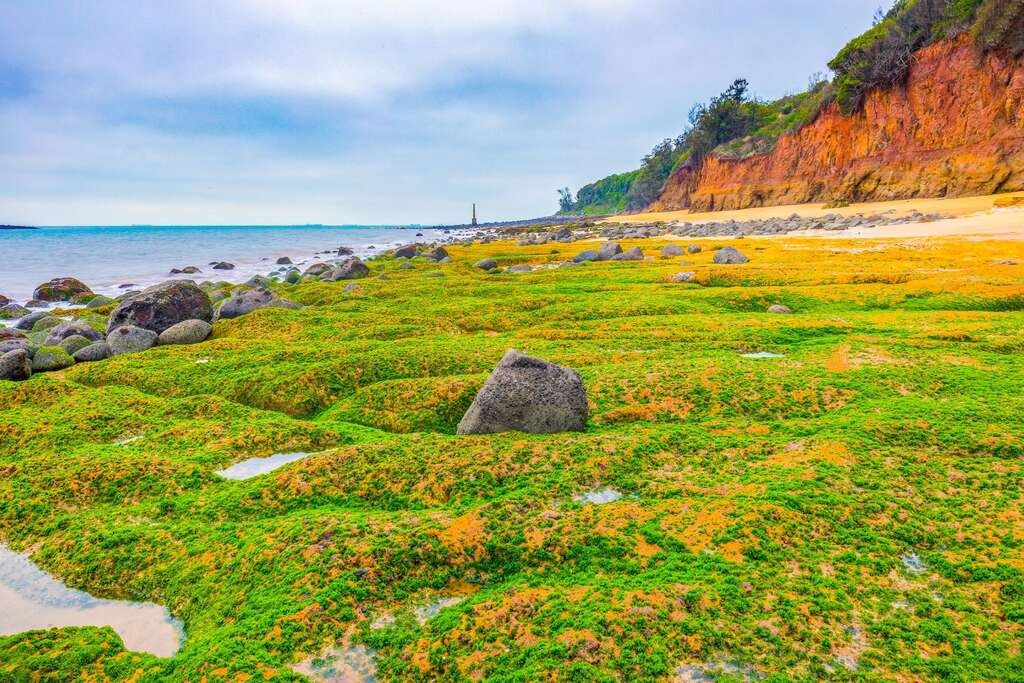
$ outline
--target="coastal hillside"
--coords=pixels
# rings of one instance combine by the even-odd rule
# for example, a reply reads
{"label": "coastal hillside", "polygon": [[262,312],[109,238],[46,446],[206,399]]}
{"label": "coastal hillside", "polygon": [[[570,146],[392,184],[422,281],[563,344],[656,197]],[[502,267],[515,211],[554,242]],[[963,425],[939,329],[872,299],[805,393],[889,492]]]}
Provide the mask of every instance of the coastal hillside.
{"label": "coastal hillside", "polygon": [[[1024,4],[1018,0],[902,0],[866,33],[850,42],[830,64],[833,80],[817,79],[806,92],[765,103],[748,97],[746,81],[738,81],[719,97],[691,112],[689,129],[676,140],[660,143],[644,160],[633,185],[622,192],[624,211],[716,210],[814,202],[835,203],[998,193],[1024,189]],[[608,183],[601,181],[580,189],[573,211],[594,214],[614,203],[604,196],[594,203],[594,192]]]}

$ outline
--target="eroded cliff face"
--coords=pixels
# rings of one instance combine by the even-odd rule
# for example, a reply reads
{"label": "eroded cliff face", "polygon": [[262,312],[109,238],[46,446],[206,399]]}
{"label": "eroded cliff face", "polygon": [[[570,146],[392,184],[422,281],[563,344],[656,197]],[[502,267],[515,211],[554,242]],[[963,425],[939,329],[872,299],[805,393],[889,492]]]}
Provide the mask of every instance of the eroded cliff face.
{"label": "eroded cliff face", "polygon": [[1024,61],[993,54],[980,59],[966,38],[937,44],[918,52],[906,86],[870,93],[862,112],[843,117],[833,105],[800,132],[782,137],[771,153],[738,160],[709,157],[696,176],[685,168],[672,177],[654,209],[724,210],[757,206],[837,201],[876,201],[924,196],[960,196],[1024,190]]}

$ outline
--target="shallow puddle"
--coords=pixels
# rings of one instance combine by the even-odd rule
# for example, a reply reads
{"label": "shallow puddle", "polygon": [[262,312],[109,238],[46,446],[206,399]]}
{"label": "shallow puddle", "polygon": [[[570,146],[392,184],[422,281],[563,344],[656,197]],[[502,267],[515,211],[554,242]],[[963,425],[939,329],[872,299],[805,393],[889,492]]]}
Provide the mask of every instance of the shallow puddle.
{"label": "shallow puddle", "polygon": [[445,597],[426,605],[414,609],[414,615],[419,625],[423,625],[429,620],[438,614],[442,609],[456,605],[463,601],[464,598],[458,597]]}
{"label": "shallow puddle", "polygon": [[757,671],[750,667],[723,661],[715,662],[710,661],[697,664],[686,664],[676,667],[673,683],[714,683],[720,675],[726,675],[748,681],[760,680],[761,676]]}
{"label": "shallow puddle", "polygon": [[602,504],[613,502],[622,498],[623,494],[609,487],[583,493],[573,497],[574,501],[585,503]]}
{"label": "shallow puddle", "polygon": [[66,627],[109,626],[120,636],[127,650],[150,653],[159,657],[171,657],[178,651],[184,638],[182,624],[171,616],[166,608],[152,603],[99,599],[81,591],[69,588],[55,578],[38,568],[26,557],[14,552],[0,543],[0,635],[11,635],[29,630]]}
{"label": "shallow puddle", "polygon": [[927,571],[927,567],[921,558],[916,553],[912,553],[899,558],[909,573],[917,575],[923,574]]}
{"label": "shallow puddle", "polygon": [[783,358],[785,354],[780,354],[772,352],[754,352],[750,353],[743,353],[739,355],[744,358],[756,359],[779,358]]}
{"label": "shallow puddle", "polygon": [[347,648],[332,648],[318,656],[307,659],[292,667],[296,672],[325,683],[376,683],[376,667],[373,657],[374,651],[362,645]]}
{"label": "shallow puddle", "polygon": [[307,457],[311,453],[303,452],[274,454],[270,456],[249,458],[222,470],[218,470],[216,474],[231,480],[243,480],[273,471],[284,465]]}

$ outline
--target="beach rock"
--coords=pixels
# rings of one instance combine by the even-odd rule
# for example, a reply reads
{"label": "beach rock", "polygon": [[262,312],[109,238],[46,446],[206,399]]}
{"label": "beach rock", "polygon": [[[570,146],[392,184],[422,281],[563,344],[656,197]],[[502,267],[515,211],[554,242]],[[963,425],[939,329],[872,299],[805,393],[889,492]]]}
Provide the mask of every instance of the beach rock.
{"label": "beach rock", "polygon": [[153,330],[125,324],[115,327],[107,336],[106,341],[111,356],[142,352],[154,346],[158,338],[158,334]]}
{"label": "beach rock", "polygon": [[414,245],[406,245],[401,247],[400,247],[394,251],[394,258],[414,258],[417,254],[417,247]]}
{"label": "beach rock", "polygon": [[131,325],[150,330],[157,334],[184,320],[196,319],[210,322],[213,318],[213,308],[209,295],[190,280],[173,280],[146,288],[135,296],[125,300],[114,309],[110,316],[107,328],[108,332],[121,325]]}
{"label": "beach rock", "polygon": [[610,260],[615,256],[623,252],[619,243],[610,241],[601,245],[597,252],[598,256],[596,260],[603,261]]}
{"label": "beach rock", "polygon": [[301,279],[301,272],[297,269],[290,269],[285,275],[284,281],[291,284],[297,284]]}
{"label": "beach rock", "polygon": [[363,288],[359,284],[355,283],[350,283],[344,287],[343,292],[345,294],[361,292]]}
{"label": "beach rock", "polygon": [[47,302],[70,301],[74,295],[82,293],[92,294],[92,290],[83,283],[75,278],[71,277],[62,277],[53,279],[38,286],[33,293],[33,298]]}
{"label": "beach rock", "polygon": [[23,349],[16,349],[0,355],[0,380],[20,381],[29,379],[32,373],[32,362],[27,351]]}
{"label": "beach rock", "polygon": [[217,262],[212,265],[213,270],[231,270],[235,269],[235,265],[229,262],[225,262]]}
{"label": "beach rock", "polygon": [[79,350],[93,343],[93,341],[81,335],[76,334],[65,338],[59,344],[67,353],[73,356]]}
{"label": "beach rock", "polygon": [[715,252],[713,259],[716,264],[744,264],[750,262],[747,257],[733,247],[725,247]]}
{"label": "beach rock", "polygon": [[507,272],[512,273],[524,273],[531,272],[533,269],[531,265],[525,264],[519,264],[511,266],[507,269]]}
{"label": "beach rock", "polygon": [[110,354],[110,348],[106,341],[100,341],[91,344],[76,351],[73,355],[74,360],[78,362],[94,362],[106,359]]}
{"label": "beach rock", "polygon": [[81,292],[73,295],[70,300],[70,303],[77,305],[84,305],[89,303],[96,295],[91,292]]}
{"label": "beach rock", "polygon": [[687,248],[687,253],[691,254],[702,253],[702,247],[697,244],[690,244]]}
{"label": "beach rock", "polygon": [[9,298],[3,295],[0,295],[0,306],[4,306],[12,302]]}
{"label": "beach rock", "polygon": [[671,258],[683,255],[684,253],[682,248],[675,244],[669,244],[660,250],[660,256],[663,258]]}
{"label": "beach rock", "polygon": [[31,299],[25,303],[25,307],[30,309],[37,308],[47,308],[49,304],[47,302],[36,299]]}
{"label": "beach rock", "polygon": [[577,263],[595,261],[599,260],[599,253],[595,250],[585,250],[576,255],[572,260],[572,262]]}
{"label": "beach rock", "polygon": [[0,307],[0,319],[14,319],[21,318],[29,314],[29,310],[15,303],[10,303]]}
{"label": "beach rock", "polygon": [[21,330],[33,330],[36,323],[47,318],[51,318],[55,321],[54,325],[61,323],[61,319],[50,315],[44,311],[36,311],[28,314],[15,323],[14,328]]}
{"label": "beach rock", "polygon": [[115,299],[102,295],[96,295],[90,300],[86,306],[86,308],[93,309],[109,305],[115,303]]}
{"label": "beach rock", "polygon": [[449,257],[447,250],[442,246],[438,246],[430,252],[427,256],[428,260],[438,262],[444,259]]}
{"label": "beach rock", "polygon": [[260,275],[254,275],[244,283],[247,286],[255,288],[268,288],[272,282],[268,277]]}
{"label": "beach rock", "polygon": [[332,267],[326,263],[318,262],[311,265],[303,272],[303,276],[311,276],[318,277],[330,271]]}
{"label": "beach rock", "polygon": [[356,279],[366,277],[369,273],[369,268],[357,257],[352,257],[344,261],[336,268],[331,272],[331,279],[335,281],[341,280]]}
{"label": "beach rock", "polygon": [[77,320],[73,320],[66,322],[62,322],[52,327],[49,331],[44,344],[46,346],[55,346],[60,345],[62,341],[72,336],[81,336],[91,341],[97,341],[103,338],[102,334],[87,324]]}
{"label": "beach rock", "polygon": [[180,269],[176,268],[173,268],[168,271],[169,276],[170,275],[178,275],[183,273],[184,272]]}
{"label": "beach rock", "polygon": [[201,269],[195,266],[187,266],[180,271],[184,274],[198,274],[202,272]]}
{"label": "beach rock", "polygon": [[407,261],[402,263],[399,267],[400,269],[407,270],[412,269],[414,268],[413,264]]}
{"label": "beach rock", "polygon": [[484,384],[460,422],[457,430],[459,434],[486,434],[513,431],[532,433],[552,433],[585,430],[588,413],[586,393],[580,375],[574,370],[522,354],[513,349],[509,349]]}
{"label": "beach rock", "polygon": [[267,289],[259,288],[237,293],[224,301],[219,310],[219,317],[223,319],[232,319],[249,313],[259,308],[265,307],[275,299],[275,295]]}
{"label": "beach rock", "polygon": [[693,281],[695,277],[695,272],[681,272],[674,274],[671,278],[672,283],[687,283]]}
{"label": "beach rock", "polygon": [[493,259],[489,258],[485,258],[475,263],[474,267],[487,271],[494,270],[497,266],[497,262]]}
{"label": "beach rock", "polygon": [[24,332],[16,328],[10,327],[0,327],[0,341],[4,341],[12,339],[24,339],[25,336]]}
{"label": "beach rock", "polygon": [[206,340],[212,332],[212,326],[208,322],[201,320],[185,320],[170,327],[160,333],[158,340],[160,345],[196,344]]}
{"label": "beach rock", "polygon": [[289,257],[285,256],[277,259],[276,262],[277,265],[292,265],[293,263]]}
{"label": "beach rock", "polygon": [[787,306],[779,304],[775,304],[768,307],[767,312],[774,314],[790,314],[794,311]]}
{"label": "beach rock", "polygon": [[[349,256],[354,254],[353,249],[346,247],[342,246],[337,249],[336,255],[341,256]],[[374,247],[372,245],[367,248],[373,249]]]}
{"label": "beach rock", "polygon": [[33,347],[30,347],[29,339],[21,338],[15,339],[7,339],[0,342],[0,356],[13,350],[23,349],[28,350],[30,357],[34,352]]}
{"label": "beach rock", "polygon": [[636,261],[643,260],[644,256],[640,247],[634,247],[626,251],[613,255],[610,260],[615,261]]}
{"label": "beach rock", "polygon": [[36,351],[32,359],[32,371],[39,372],[54,371],[64,369],[73,365],[75,361],[64,349],[59,346],[51,346],[47,345],[42,347]]}

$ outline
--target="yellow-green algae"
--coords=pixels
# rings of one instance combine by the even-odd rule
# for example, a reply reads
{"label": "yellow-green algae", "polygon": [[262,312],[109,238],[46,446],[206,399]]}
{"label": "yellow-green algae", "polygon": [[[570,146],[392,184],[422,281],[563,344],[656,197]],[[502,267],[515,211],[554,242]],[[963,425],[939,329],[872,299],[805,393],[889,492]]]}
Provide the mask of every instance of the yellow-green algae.
{"label": "yellow-green algae", "polygon": [[[949,239],[856,241],[785,238],[729,241],[752,259],[746,266],[714,266],[709,239],[702,254],[643,262],[599,263],[520,274],[484,273],[470,264],[493,255],[501,265],[555,263],[590,245],[451,247],[453,263],[402,270],[389,258],[375,261],[360,293],[343,294],[344,282],[279,286],[302,310],[265,309],[216,325],[212,340],[192,347],[164,347],[0,386],[0,538],[67,582],[99,596],[165,604],[186,625],[185,647],[171,660],[125,651],[110,629],[59,629],[0,638],[0,680],[229,681],[300,680],[291,666],[341,643],[373,650],[379,680],[608,681],[669,680],[702,671],[718,679],[1021,680],[1024,615],[1024,265],[1024,243]],[[584,434],[455,436],[454,427],[491,368],[509,346],[579,370],[588,388],[592,418]],[[245,458],[297,450],[315,455],[245,482],[223,480],[214,472]],[[414,608],[451,595],[465,598],[420,625]],[[607,486],[625,495],[602,506],[575,501],[573,496]],[[668,281],[680,269],[697,272],[695,285]],[[764,313],[774,302],[792,307],[793,316]],[[654,256],[665,240],[635,242]],[[914,555],[926,570],[910,572],[902,559]],[[783,358],[747,359],[741,353],[783,353]]]}

